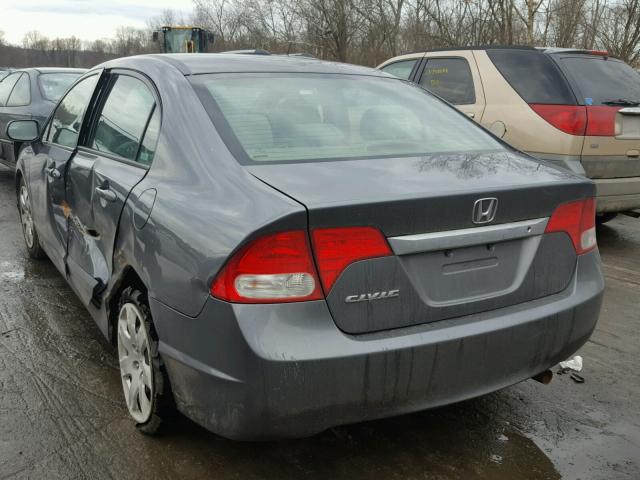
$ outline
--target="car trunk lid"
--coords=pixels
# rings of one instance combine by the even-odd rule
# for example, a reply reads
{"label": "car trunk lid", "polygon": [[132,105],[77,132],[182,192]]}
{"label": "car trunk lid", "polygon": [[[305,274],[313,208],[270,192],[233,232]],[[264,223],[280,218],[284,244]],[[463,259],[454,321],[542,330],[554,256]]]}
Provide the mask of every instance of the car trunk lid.
{"label": "car trunk lid", "polygon": [[[394,255],[355,262],[346,268],[326,295],[335,323],[347,333],[357,334],[431,322],[508,306],[559,292],[568,286],[574,267],[576,255],[569,237],[562,233],[542,235],[548,218],[560,203],[594,195],[592,184],[564,171],[507,151],[406,158],[255,165],[247,167],[254,176],[303,204],[308,210],[310,229],[350,226],[374,226],[388,238]],[[485,225],[474,224],[474,214],[479,220],[477,202],[482,199],[496,199],[495,217]],[[481,203],[481,211],[489,210],[489,203]]]}

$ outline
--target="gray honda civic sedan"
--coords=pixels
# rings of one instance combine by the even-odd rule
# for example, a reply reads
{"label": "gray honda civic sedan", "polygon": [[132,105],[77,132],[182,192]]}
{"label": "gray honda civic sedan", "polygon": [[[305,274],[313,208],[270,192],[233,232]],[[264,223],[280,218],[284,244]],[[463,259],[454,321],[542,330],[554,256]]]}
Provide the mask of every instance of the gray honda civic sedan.
{"label": "gray honda civic sedan", "polygon": [[17,199],[28,253],[34,258],[49,256],[118,351],[123,393],[129,413],[141,432],[155,433],[166,410],[174,407],[213,432],[233,439],[261,439],[310,435],[332,426],[416,411],[483,395],[540,374],[581,347],[593,331],[600,311],[603,283],[594,225],[593,182],[515,151],[432,94],[377,70],[298,57],[219,54],[138,56],[110,61],[86,73],[70,89],[44,124],[24,119],[8,124],[9,137],[24,144],[16,166]]}

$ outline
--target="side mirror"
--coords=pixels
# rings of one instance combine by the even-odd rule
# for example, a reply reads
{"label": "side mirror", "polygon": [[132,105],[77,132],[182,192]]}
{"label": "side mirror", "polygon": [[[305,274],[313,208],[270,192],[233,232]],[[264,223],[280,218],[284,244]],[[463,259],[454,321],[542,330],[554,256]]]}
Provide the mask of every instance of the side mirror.
{"label": "side mirror", "polygon": [[152,40],[153,42],[157,42],[159,37],[159,32],[157,31],[153,31],[152,36]]}
{"label": "side mirror", "polygon": [[207,38],[208,42],[210,45],[214,45],[215,41],[215,34],[211,32],[208,32],[207,34]]}
{"label": "side mirror", "polygon": [[31,142],[36,140],[39,136],[39,126],[37,121],[33,120],[16,120],[8,123],[6,131],[7,136],[10,140],[22,142]]}

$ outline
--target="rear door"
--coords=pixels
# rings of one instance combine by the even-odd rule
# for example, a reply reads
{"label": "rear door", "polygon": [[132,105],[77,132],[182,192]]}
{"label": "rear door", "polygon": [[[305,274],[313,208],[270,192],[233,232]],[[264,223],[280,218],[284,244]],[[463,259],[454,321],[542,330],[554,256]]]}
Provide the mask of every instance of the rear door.
{"label": "rear door", "polygon": [[121,212],[131,190],[145,176],[153,156],[160,125],[160,111],[158,98],[154,88],[147,79],[131,71],[115,70],[110,72],[108,83],[91,118],[89,132],[70,165],[67,186],[67,199],[74,218],[70,225],[67,261],[71,281],[85,305],[91,301],[98,304],[101,293],[108,283],[112,270],[113,250]]}
{"label": "rear door", "polygon": [[582,151],[582,163],[588,178],[615,178],[640,176],[640,75],[622,61],[600,55],[584,54],[553,55],[569,79],[580,104],[586,106],[587,118],[586,134]]}
{"label": "rear door", "polygon": [[480,122],[485,108],[485,98],[477,66],[472,52],[468,52],[442,53],[427,53],[421,67],[421,71],[417,73],[415,80],[419,85],[444,99],[455,106],[461,111],[478,122]]}
{"label": "rear door", "polygon": [[33,145],[36,154],[26,166],[31,196],[34,219],[41,243],[51,259],[60,271],[64,271],[64,256],[66,251],[68,230],[68,220],[72,219],[69,207],[66,201],[65,184],[68,171],[68,164],[75,154],[78,141],[87,108],[92,98],[101,73],[97,72],[77,83],[60,102],[47,126],[41,142]]}

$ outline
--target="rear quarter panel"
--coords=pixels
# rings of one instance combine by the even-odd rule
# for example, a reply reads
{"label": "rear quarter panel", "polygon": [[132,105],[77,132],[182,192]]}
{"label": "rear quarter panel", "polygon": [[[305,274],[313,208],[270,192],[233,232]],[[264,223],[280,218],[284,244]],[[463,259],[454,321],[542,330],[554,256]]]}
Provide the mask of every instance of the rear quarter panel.
{"label": "rear quarter panel", "polygon": [[[274,190],[248,173],[229,153],[185,76],[167,63],[151,59],[138,59],[129,63],[131,67],[145,72],[156,85],[162,102],[162,126],[153,163],[147,175],[132,191],[123,211],[114,250],[114,275],[110,283],[111,290],[117,284],[119,276],[127,267],[133,268],[145,284],[151,297],[188,316],[197,316],[208,297],[213,279],[230,254],[247,239],[269,230],[307,228],[307,215],[303,206]],[[135,215],[149,215],[148,222],[134,222]],[[155,197],[142,194],[150,189],[156,189]],[[127,61],[120,61],[118,68],[128,67]]]}
{"label": "rear quarter panel", "polygon": [[555,128],[535,113],[510,85],[496,68],[484,50],[473,51],[481,75],[486,101],[486,105],[481,124],[489,130],[495,122],[503,122],[507,128],[503,140],[522,151],[544,157],[544,154],[559,155],[574,155],[579,156],[582,152],[584,137],[569,135]]}

